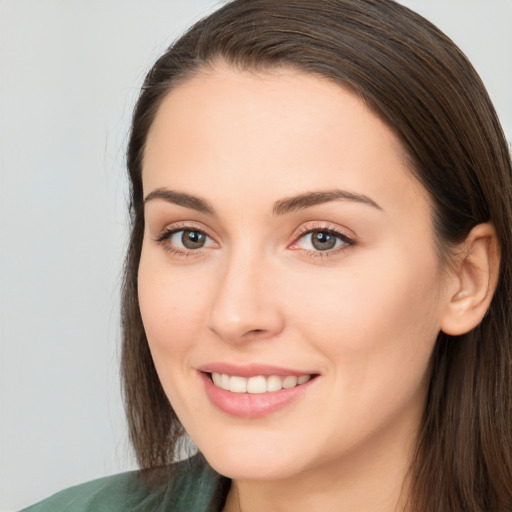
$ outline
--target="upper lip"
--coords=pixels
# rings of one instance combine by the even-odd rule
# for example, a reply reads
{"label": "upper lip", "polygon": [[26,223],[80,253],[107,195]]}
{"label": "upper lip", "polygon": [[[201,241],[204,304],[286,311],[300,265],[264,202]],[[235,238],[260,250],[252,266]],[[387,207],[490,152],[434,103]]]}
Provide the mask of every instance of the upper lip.
{"label": "upper lip", "polygon": [[222,362],[211,363],[205,364],[197,368],[200,371],[206,373],[215,373],[226,374],[232,376],[238,376],[248,378],[258,376],[269,376],[273,375],[284,376],[294,376],[299,377],[305,375],[314,375],[314,372],[298,370],[270,365],[253,363],[254,364],[242,365],[237,365],[232,363]]}

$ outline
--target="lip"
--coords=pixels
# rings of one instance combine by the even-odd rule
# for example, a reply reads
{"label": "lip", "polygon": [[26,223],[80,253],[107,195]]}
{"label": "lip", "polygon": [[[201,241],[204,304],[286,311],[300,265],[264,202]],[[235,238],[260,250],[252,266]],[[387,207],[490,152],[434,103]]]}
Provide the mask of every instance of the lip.
{"label": "lip", "polygon": [[[318,374],[309,374],[305,372],[298,372],[275,367],[252,365],[241,368],[228,364],[205,365],[199,372],[207,397],[214,406],[229,415],[241,418],[252,419],[264,417],[289,406],[304,396],[317,381]],[[291,388],[259,394],[243,393],[232,393],[214,385],[210,377],[211,372],[224,373],[241,376],[247,378],[260,375],[266,376],[273,375],[286,376],[291,375],[298,376],[306,374],[315,376],[307,382]]]}
{"label": "lip", "polygon": [[303,375],[317,375],[317,372],[312,372],[307,370],[301,371],[276,366],[259,364],[239,365],[235,365],[231,363],[217,362],[216,363],[206,364],[197,368],[200,372],[207,373],[219,373],[248,378],[258,376],[263,376],[267,377],[273,375],[277,375],[282,377],[291,376],[299,377]]}

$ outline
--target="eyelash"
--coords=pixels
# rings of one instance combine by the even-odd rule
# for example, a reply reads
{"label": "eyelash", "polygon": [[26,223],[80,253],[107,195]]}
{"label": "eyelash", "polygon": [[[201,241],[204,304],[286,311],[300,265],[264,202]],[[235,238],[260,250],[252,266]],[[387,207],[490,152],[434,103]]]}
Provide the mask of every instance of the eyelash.
{"label": "eyelash", "polygon": [[313,226],[310,225],[302,227],[295,235],[295,241],[291,244],[291,248],[308,235],[311,235],[315,233],[324,233],[334,237],[342,242],[342,246],[327,250],[322,251],[320,250],[314,250],[302,249],[307,257],[321,258],[342,253],[351,247],[357,244],[357,241],[338,230],[330,226],[323,224],[318,224]]}
{"label": "eyelash", "polygon": [[[300,250],[294,246],[308,235],[315,233],[324,233],[334,237],[338,240],[342,242],[342,246],[322,251],[320,250],[302,249],[307,257],[320,258],[325,257],[346,251],[350,247],[356,245],[356,240],[337,230],[329,226],[320,224],[312,226],[310,225],[302,227],[294,236],[294,242],[288,246],[293,250]],[[173,255],[180,257],[196,257],[201,255],[203,247],[196,249],[182,249],[167,243],[175,234],[186,231],[196,232],[203,235],[210,240],[214,240],[204,230],[190,224],[184,224],[182,225],[177,225],[164,229],[162,232],[154,241],[158,243],[168,252]]]}
{"label": "eyelash", "polygon": [[195,257],[201,255],[201,249],[181,249],[168,243],[171,238],[176,234],[182,232],[187,231],[199,233],[211,240],[213,240],[204,230],[192,224],[180,224],[164,229],[158,237],[154,241],[158,243],[170,254],[180,257]]}

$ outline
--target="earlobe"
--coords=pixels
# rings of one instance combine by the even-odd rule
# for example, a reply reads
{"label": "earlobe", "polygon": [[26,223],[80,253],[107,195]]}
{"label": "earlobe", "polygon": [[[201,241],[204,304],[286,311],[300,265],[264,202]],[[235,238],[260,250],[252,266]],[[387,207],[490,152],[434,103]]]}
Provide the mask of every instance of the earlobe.
{"label": "earlobe", "polygon": [[452,293],[442,319],[441,329],[444,333],[455,336],[465,334],[478,325],[485,315],[489,307],[498,282],[500,259],[500,251],[495,229],[491,223],[483,223],[474,227],[460,247],[460,254],[457,258],[453,275],[456,291]]}

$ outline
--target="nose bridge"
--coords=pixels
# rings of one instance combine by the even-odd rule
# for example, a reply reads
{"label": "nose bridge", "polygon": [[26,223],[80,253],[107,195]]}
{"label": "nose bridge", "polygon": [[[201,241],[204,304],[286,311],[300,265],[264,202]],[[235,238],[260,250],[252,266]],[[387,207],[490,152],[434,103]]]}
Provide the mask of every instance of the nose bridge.
{"label": "nose bridge", "polygon": [[270,286],[271,264],[268,257],[261,251],[256,251],[247,245],[234,247],[226,257],[223,268],[217,280],[217,288],[210,311],[210,328],[220,337],[229,341],[241,341],[256,338],[269,337],[279,332],[282,328],[282,318],[274,287]]}

